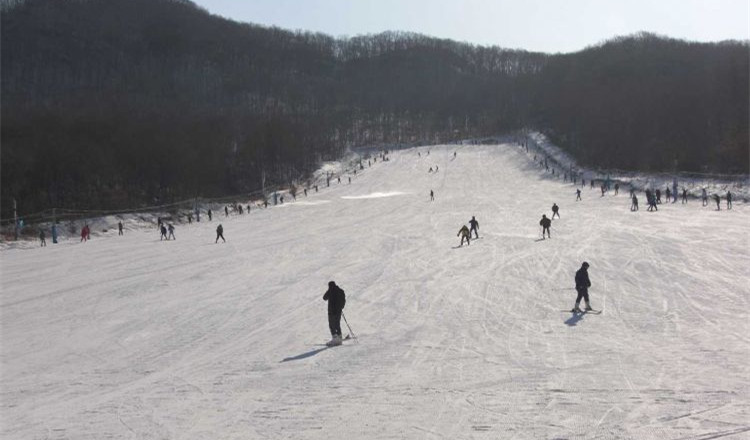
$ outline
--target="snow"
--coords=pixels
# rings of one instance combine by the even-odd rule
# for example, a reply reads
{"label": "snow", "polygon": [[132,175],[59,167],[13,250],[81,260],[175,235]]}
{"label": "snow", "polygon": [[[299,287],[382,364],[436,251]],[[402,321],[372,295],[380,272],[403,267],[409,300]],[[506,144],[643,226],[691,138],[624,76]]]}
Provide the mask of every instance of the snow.
{"label": "snow", "polygon": [[[748,329],[750,208],[738,200],[732,210],[702,207],[700,201],[660,205],[658,212],[630,212],[626,189],[617,196],[583,188],[583,201],[575,202],[575,186],[544,175],[525,152],[513,145],[429,146],[430,155],[416,155],[426,147],[391,152],[387,162],[378,161],[353,176],[279,206],[227,217],[216,208],[213,222],[177,224],[176,241],[160,242],[156,228],[130,227],[122,238],[111,231],[82,244],[74,237],[44,248],[7,248],[0,252],[2,334],[2,439],[300,439],[355,438],[674,439],[747,438],[750,434],[750,333]],[[345,315],[360,343],[346,341],[342,347],[324,348],[329,336],[323,294],[332,279],[348,293]],[[583,260],[590,262],[591,304],[603,314],[573,316],[573,276]],[[541,241],[538,222],[556,201],[562,218],[553,220],[551,239]],[[461,248],[456,233],[475,214],[481,238]],[[227,242],[215,244],[215,227],[221,222]]]}

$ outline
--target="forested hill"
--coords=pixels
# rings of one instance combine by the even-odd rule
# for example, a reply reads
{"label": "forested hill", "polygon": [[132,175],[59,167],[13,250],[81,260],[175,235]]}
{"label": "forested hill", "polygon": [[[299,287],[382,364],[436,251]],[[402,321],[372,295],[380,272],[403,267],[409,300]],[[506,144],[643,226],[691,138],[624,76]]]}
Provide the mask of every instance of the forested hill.
{"label": "forested hill", "polygon": [[646,34],[619,38],[574,54],[554,55],[471,45],[414,34],[392,32],[345,39],[239,23],[214,16],[184,0],[28,0],[2,3],[2,217],[6,219],[14,197],[26,212],[57,206],[112,208],[185,198],[246,192],[259,188],[264,175],[267,184],[291,182],[317,166],[319,160],[336,157],[350,145],[432,143],[499,133],[524,127],[542,130],[587,165],[633,169],[748,172],[748,42],[690,43]]}

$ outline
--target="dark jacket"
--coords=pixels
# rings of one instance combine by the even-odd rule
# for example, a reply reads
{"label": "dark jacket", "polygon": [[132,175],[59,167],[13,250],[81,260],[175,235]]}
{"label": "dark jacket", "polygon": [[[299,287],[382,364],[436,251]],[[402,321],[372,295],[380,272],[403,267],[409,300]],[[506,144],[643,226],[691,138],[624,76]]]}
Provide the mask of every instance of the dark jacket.
{"label": "dark jacket", "polygon": [[324,300],[328,301],[328,313],[341,313],[345,305],[346,300],[345,297],[345,292],[335,284],[333,285],[329,285],[329,288],[326,292],[323,297]]}
{"label": "dark jacket", "polygon": [[576,290],[584,290],[591,286],[591,285],[586,267],[582,267],[576,272],[575,276]]}
{"label": "dark jacket", "polygon": [[549,228],[551,225],[551,221],[549,218],[543,217],[540,221],[540,225],[545,228]]}

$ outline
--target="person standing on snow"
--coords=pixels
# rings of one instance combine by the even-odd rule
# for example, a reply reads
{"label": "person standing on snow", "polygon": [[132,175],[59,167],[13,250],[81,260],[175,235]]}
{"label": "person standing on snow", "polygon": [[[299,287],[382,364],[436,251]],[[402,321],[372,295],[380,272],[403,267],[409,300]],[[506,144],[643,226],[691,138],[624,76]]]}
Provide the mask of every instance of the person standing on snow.
{"label": "person standing on snow", "polygon": [[708,198],[707,193],[705,188],[702,188],[702,206],[707,206],[708,202]]}
{"label": "person standing on snow", "polygon": [[161,235],[160,236],[160,241],[165,240],[169,240],[168,236],[167,235],[167,230],[166,226],[162,223],[160,230]]}
{"label": "person standing on snow", "polygon": [[578,201],[582,200],[581,197],[581,193],[580,189],[576,189],[576,201]]}
{"label": "person standing on snow", "polygon": [[219,224],[216,230],[217,235],[215,243],[218,243],[218,239],[220,238],[224,241],[222,242],[226,242],[225,238],[223,236],[223,226],[220,224]]}
{"label": "person standing on snow", "polygon": [[686,204],[688,203],[687,196],[687,192],[686,188],[683,187],[682,192],[682,204]]}
{"label": "person standing on snow", "polygon": [[553,220],[556,214],[558,218],[560,218],[558,205],[555,204],[557,203],[553,203],[552,209],[553,215],[552,214],[552,218]]}
{"label": "person standing on snow", "polygon": [[58,238],[56,225],[54,224],[53,223],[51,230],[53,244],[57,244],[58,243],[57,238]]}
{"label": "person standing on snow", "polygon": [[673,181],[673,188],[672,192],[673,198],[673,202],[671,203],[676,203],[678,195],[678,186],[677,181],[675,178]]}
{"label": "person standing on snow", "polygon": [[638,203],[638,199],[636,195],[634,193],[632,196],[632,201],[630,209],[632,211],[638,211],[639,209]]}
{"label": "person standing on snow", "polygon": [[717,210],[720,210],[720,196],[718,194],[714,194],[714,199],[716,203],[717,207]]}
{"label": "person standing on snow", "polygon": [[470,245],[470,233],[469,228],[465,225],[463,225],[461,229],[459,231],[457,235],[457,236],[461,236],[461,241],[460,246],[462,246],[465,239],[467,243],[467,245]]}
{"label": "person standing on snow", "polygon": [[542,228],[542,239],[546,238],[545,237],[545,230],[546,232],[548,237],[551,238],[550,229],[551,224],[551,220],[548,218],[543,214],[542,218],[539,223]]}
{"label": "person standing on snow", "polygon": [[430,190],[430,195],[431,201],[434,201],[434,194],[433,190]]}
{"label": "person standing on snow", "polygon": [[330,281],[328,284],[328,288],[322,299],[328,302],[328,317],[329,329],[333,338],[325,345],[332,346],[342,345],[342,334],[340,324],[341,319],[346,300],[344,291],[336,285],[334,281]]}
{"label": "person standing on snow", "polygon": [[589,266],[588,262],[583,262],[581,268],[576,272],[575,277],[577,296],[573,312],[581,312],[579,305],[582,298],[585,302],[585,310],[587,311],[592,310],[589,300],[588,289],[591,285],[587,271]]}
{"label": "person standing on snow", "polygon": [[46,247],[46,236],[44,230],[40,228],[39,231],[40,247]]}
{"label": "person standing on snow", "polygon": [[732,209],[732,195],[730,191],[727,191],[726,199],[727,201],[727,208],[728,210]]}
{"label": "person standing on snow", "polygon": [[119,221],[118,224],[118,235],[123,235],[123,225],[121,221]]}
{"label": "person standing on snow", "polygon": [[470,225],[470,234],[469,234],[471,237],[471,232],[474,232],[476,240],[477,238],[478,240],[478,226],[479,226],[478,222],[475,218],[473,215],[469,223]]}
{"label": "person standing on snow", "polygon": [[171,238],[176,240],[174,233],[175,228],[174,227],[170,222],[168,225],[169,237],[168,235],[168,240],[170,236]]}
{"label": "person standing on snow", "polygon": [[209,218],[209,221],[213,220],[212,219],[212,210],[210,209],[208,209],[207,214]]}

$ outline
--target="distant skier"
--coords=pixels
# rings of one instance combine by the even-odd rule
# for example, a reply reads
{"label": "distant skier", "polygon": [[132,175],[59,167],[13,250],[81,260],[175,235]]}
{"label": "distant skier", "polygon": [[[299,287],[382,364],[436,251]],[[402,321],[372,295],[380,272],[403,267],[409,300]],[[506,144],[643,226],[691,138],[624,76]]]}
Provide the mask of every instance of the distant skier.
{"label": "distant skier", "polygon": [[632,196],[632,200],[630,210],[633,211],[638,211],[639,209],[638,203],[638,199],[636,195],[634,193]]}
{"label": "distant skier", "polygon": [[209,218],[209,221],[213,220],[212,219],[212,210],[210,209],[208,209],[207,214]]}
{"label": "distant skier", "polygon": [[163,223],[160,227],[160,233],[161,233],[160,237],[160,241],[165,240],[169,240],[168,236],[167,235],[167,229],[165,225]]}
{"label": "distant skier", "polygon": [[192,220],[193,218],[192,213],[189,213],[188,212],[187,217],[189,224],[192,224]]}
{"label": "distant skier", "polygon": [[589,266],[588,262],[583,262],[581,268],[576,272],[575,277],[577,296],[573,312],[582,312],[579,306],[582,298],[585,302],[585,310],[587,311],[592,310],[589,300],[588,289],[591,285],[587,271]]}
{"label": "distant skier", "polygon": [[54,224],[53,224],[51,229],[53,244],[57,244],[58,243],[57,238],[58,238],[56,225]]}
{"label": "distant skier", "polygon": [[607,188],[605,184],[603,182],[600,187],[601,193],[601,197],[604,197],[607,190]]}
{"label": "distant skier", "polygon": [[469,234],[471,237],[471,232],[474,232],[476,240],[477,238],[478,240],[478,226],[479,226],[478,222],[473,215],[470,221],[469,220],[470,228],[470,234]]}
{"label": "distant skier", "polygon": [[665,193],[666,197],[665,201],[668,203],[670,202],[671,198],[671,192],[669,186],[667,186]]}
{"label": "distant skier", "polygon": [[330,281],[328,284],[328,288],[322,299],[328,302],[328,317],[329,329],[333,338],[325,345],[332,346],[337,346],[342,344],[342,333],[340,325],[341,316],[346,302],[345,292],[340,287],[336,285],[334,281]]}
{"label": "distant skier", "polygon": [[83,242],[87,241],[89,236],[88,231],[88,226],[87,224],[82,228],[81,233],[81,240],[79,241]]}
{"label": "distant skier", "polygon": [[176,238],[174,234],[175,226],[174,228],[173,224],[169,223],[167,228],[169,233],[168,239],[170,238],[176,240]]}
{"label": "distant skier", "polygon": [[730,191],[727,191],[726,199],[727,201],[727,210],[732,209],[732,195]]}
{"label": "distant skier", "polygon": [[555,204],[557,203],[553,203],[552,210],[553,213],[551,218],[554,219],[556,215],[558,219],[560,218],[558,205]]}
{"label": "distant skier", "polygon": [[225,217],[228,217],[228,206],[225,206]]}
{"label": "distant skier", "polygon": [[162,220],[160,216],[158,216],[157,219],[157,229],[160,229],[162,225]]}
{"label": "distant skier", "polygon": [[686,204],[688,203],[687,196],[687,192],[686,188],[683,187],[682,192],[682,204]]}
{"label": "distant skier", "polygon": [[582,200],[581,197],[581,193],[580,189],[576,189],[576,201],[580,201]]}
{"label": "distant skier", "polygon": [[462,246],[465,239],[467,243],[467,245],[470,245],[470,233],[469,228],[465,225],[463,225],[461,229],[459,231],[457,235],[461,237],[461,241],[460,246]]}
{"label": "distant skier", "polygon": [[655,192],[656,198],[656,202],[657,204],[661,204],[662,203],[661,198],[661,193],[660,189],[656,189]]}
{"label": "distant skier", "polygon": [[702,188],[702,206],[707,206],[708,202],[708,198],[707,193],[705,188]]}
{"label": "distant skier", "polygon": [[226,241],[223,235],[223,226],[220,224],[219,224],[216,230],[217,235],[215,243],[218,243],[218,239],[220,238],[224,241],[222,242],[226,242]]}
{"label": "distant skier", "polygon": [[432,190],[430,190],[430,197],[431,201],[434,201],[434,191]]}
{"label": "distant skier", "polygon": [[46,236],[44,230],[40,228],[39,231],[40,247],[46,247]]}
{"label": "distant skier", "polygon": [[551,224],[551,220],[548,218],[543,214],[542,218],[539,223],[542,228],[542,239],[546,238],[545,237],[545,230],[546,232],[548,237],[551,238],[550,229]]}
{"label": "distant skier", "polygon": [[619,183],[615,183],[614,187],[615,191],[614,195],[618,195],[619,191]]}
{"label": "distant skier", "polygon": [[676,202],[678,195],[678,186],[677,181],[675,178],[673,181],[673,188],[672,192],[673,198],[673,202],[671,203],[676,203]]}
{"label": "distant skier", "polygon": [[121,221],[119,221],[118,224],[118,235],[124,235],[123,232],[123,225]]}

